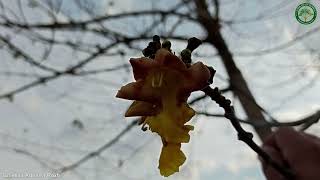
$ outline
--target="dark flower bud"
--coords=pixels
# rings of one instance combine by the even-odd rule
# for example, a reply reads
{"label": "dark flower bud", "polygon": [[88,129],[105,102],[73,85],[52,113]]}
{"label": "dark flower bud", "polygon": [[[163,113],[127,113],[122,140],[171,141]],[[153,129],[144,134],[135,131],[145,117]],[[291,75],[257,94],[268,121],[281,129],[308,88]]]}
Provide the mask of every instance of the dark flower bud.
{"label": "dark flower bud", "polygon": [[187,50],[188,48],[191,52],[197,48],[202,44],[202,41],[196,38],[197,37],[193,37],[189,39],[188,40]]}
{"label": "dark flower bud", "polygon": [[163,40],[162,47],[163,48],[164,48],[170,51],[171,51],[171,42],[167,40],[165,40],[164,42]]}
{"label": "dark flower bud", "polygon": [[189,64],[191,63],[191,51],[189,49],[185,49],[180,53],[181,55],[181,57],[184,63]]}
{"label": "dark flower bud", "polygon": [[160,43],[160,37],[158,35],[154,35],[153,38],[153,42],[157,42]]}

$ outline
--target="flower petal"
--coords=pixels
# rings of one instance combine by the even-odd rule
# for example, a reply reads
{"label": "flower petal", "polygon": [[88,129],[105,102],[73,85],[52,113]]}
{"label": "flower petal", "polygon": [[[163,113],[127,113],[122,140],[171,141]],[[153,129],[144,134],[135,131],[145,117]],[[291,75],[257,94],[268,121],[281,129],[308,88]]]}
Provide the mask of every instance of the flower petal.
{"label": "flower petal", "polygon": [[150,86],[145,86],[145,81],[143,80],[138,80],[140,81],[130,83],[122,87],[121,88],[118,92],[116,96],[116,97],[124,99],[132,100],[136,100],[150,102],[157,102],[159,99],[159,95],[155,94],[155,92],[150,89]]}
{"label": "flower petal", "polygon": [[179,71],[183,71],[187,69],[187,68],[183,61],[179,58],[170,52],[166,49],[163,48],[158,50],[155,56],[155,61],[156,61],[161,65],[165,67],[166,67]]}
{"label": "flower petal", "polygon": [[208,68],[202,63],[201,62],[197,62],[190,67],[185,74],[185,81],[184,86],[180,89],[180,93],[183,94],[189,94],[194,91],[200,90],[208,86],[208,81],[210,77],[210,72]]}
{"label": "flower petal", "polygon": [[189,142],[190,138],[189,131],[193,130],[193,126],[189,125],[184,125],[185,123],[191,119],[194,114],[194,111],[186,105],[181,105],[181,106],[174,109],[167,111],[162,111],[158,114],[155,116],[150,116],[146,118],[146,122],[149,126],[150,130],[159,134],[166,142],[171,143],[185,143]]}
{"label": "flower petal", "polygon": [[179,121],[176,121],[180,123],[179,124],[183,125],[187,122],[191,120],[191,118],[195,115],[195,111],[190,107],[189,106],[187,103],[183,103],[181,106],[183,107],[179,109],[182,111],[181,112],[181,116],[183,116],[177,119]]}
{"label": "flower petal", "polygon": [[179,171],[179,167],[183,164],[186,158],[181,149],[181,143],[185,143],[189,142],[190,138],[189,132],[194,129],[192,125],[185,125],[194,116],[195,112],[187,103],[187,99],[193,91],[201,90],[207,86],[210,78],[210,71],[206,66],[201,63],[196,63],[188,68],[182,60],[170,52],[166,49],[159,49],[156,53],[154,59],[146,58],[134,58],[130,59],[134,75],[136,82],[125,85],[117,92],[117,97],[131,100],[135,100],[126,112],[125,116],[142,116],[143,128],[141,129],[146,130],[145,125],[148,125],[151,131],[160,135],[163,142],[163,146],[159,161],[159,167],[161,175],[168,176]]}
{"label": "flower petal", "polygon": [[130,61],[131,65],[133,69],[133,72],[135,80],[144,79],[152,69],[157,67],[158,65],[158,63],[157,63],[152,59],[144,57],[140,58],[131,58]]}
{"label": "flower petal", "polygon": [[158,167],[160,170],[160,174],[166,177],[167,177],[175,173],[175,172],[179,172],[179,167],[185,162],[186,158],[183,152],[180,150],[181,144],[174,144],[168,143],[162,147],[162,150],[159,161],[159,165]]}
{"label": "flower petal", "polygon": [[159,113],[161,109],[160,108],[160,107],[155,104],[150,103],[142,101],[134,101],[128,109],[125,115],[125,117],[138,116],[153,116]]}

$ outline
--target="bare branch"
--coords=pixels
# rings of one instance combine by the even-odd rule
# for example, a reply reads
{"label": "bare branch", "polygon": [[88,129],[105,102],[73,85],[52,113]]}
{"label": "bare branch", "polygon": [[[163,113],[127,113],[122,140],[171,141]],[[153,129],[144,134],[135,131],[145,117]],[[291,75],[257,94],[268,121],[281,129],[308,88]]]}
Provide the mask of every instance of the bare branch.
{"label": "bare branch", "polygon": [[131,129],[132,128],[136,126],[138,122],[138,119],[137,119],[133,121],[117,135],[112,139],[102,146],[88,154],[83,157],[79,160],[75,162],[70,165],[63,167],[59,170],[62,173],[72,170],[76,168],[82,164],[86,162],[92,158],[97,156],[120,140],[121,136],[122,137],[130,131]]}
{"label": "bare branch", "polygon": [[[222,35],[219,24],[216,19],[211,17],[205,0],[195,0],[195,4],[197,8],[197,12],[199,21],[203,27],[207,32],[207,36],[206,41],[216,48],[223,62],[228,74],[230,78],[230,83],[231,87],[234,91],[234,93],[238,96],[244,110],[250,120],[255,120],[266,121],[264,116],[260,108],[258,107],[253,95],[249,88],[248,84],[242,74],[240,70],[237,66],[233,57],[232,53],[229,48]],[[270,128],[265,127],[263,128],[255,128],[255,130],[259,136],[262,140],[268,136],[272,132]],[[247,95],[243,97],[243,91]]]}
{"label": "bare branch", "polygon": [[169,11],[159,10],[146,10],[144,11],[138,11],[123,13],[116,14],[112,15],[108,15],[88,20],[84,21],[72,22],[65,23],[61,22],[55,22],[47,24],[23,24],[16,22],[14,22],[8,19],[7,18],[5,22],[0,22],[0,25],[8,27],[16,27],[28,29],[35,29],[33,28],[42,29],[71,29],[86,28],[89,24],[102,22],[103,21],[116,19],[136,16],[153,15],[160,15],[164,17],[167,16],[176,16],[187,19],[192,21],[196,21],[197,20],[193,18],[186,14],[181,14],[183,13],[176,12],[173,10]]}
{"label": "bare branch", "polygon": [[230,121],[234,128],[238,133],[238,139],[244,142],[262,158],[265,162],[269,164],[276,170],[284,176],[285,178],[290,179],[294,178],[294,176],[293,172],[289,169],[281,165],[275,161],[264,151],[252,140],[253,136],[252,134],[244,130],[241,126],[239,122],[234,113],[233,105],[232,107],[231,105],[231,101],[227,99],[219,93],[219,92],[218,88],[212,89],[209,86],[203,90],[207,95],[211,97],[211,99],[215,101],[219,106],[223,108],[225,112],[225,117],[230,120]]}
{"label": "bare branch", "polygon": [[319,30],[320,32],[320,27],[317,27],[315,28],[295,37],[295,38],[289,41],[274,47],[267,49],[258,51],[250,52],[234,52],[234,55],[239,56],[260,56],[262,55],[275,53],[287,48],[291,47],[292,46],[304,38],[305,38],[318,32]]}
{"label": "bare branch", "polygon": [[213,1],[215,8],[215,16],[213,16],[217,19],[219,19],[220,9],[220,5],[219,0],[213,0]]}
{"label": "bare branch", "polygon": [[16,57],[20,57],[19,56],[23,57],[23,60],[30,64],[43,70],[55,73],[59,71],[53,68],[49,67],[48,67],[35,60],[30,56],[26,53],[17,47],[13,44],[7,39],[2,36],[0,36],[0,41],[1,41],[7,45],[9,50],[11,50]]}
{"label": "bare branch", "polygon": [[[264,126],[271,127],[280,127],[297,126],[301,126],[300,130],[304,130],[309,127],[313,124],[318,122],[320,119],[320,110],[316,112],[311,114],[306,117],[299,120],[293,121],[287,121],[289,120],[278,122],[267,122],[262,124],[255,121],[244,120],[237,117],[235,117],[238,121],[242,123],[251,125],[255,127],[266,127]],[[210,117],[224,117],[224,115],[220,114],[214,114],[206,112],[198,111],[197,110],[197,115],[202,115]]]}

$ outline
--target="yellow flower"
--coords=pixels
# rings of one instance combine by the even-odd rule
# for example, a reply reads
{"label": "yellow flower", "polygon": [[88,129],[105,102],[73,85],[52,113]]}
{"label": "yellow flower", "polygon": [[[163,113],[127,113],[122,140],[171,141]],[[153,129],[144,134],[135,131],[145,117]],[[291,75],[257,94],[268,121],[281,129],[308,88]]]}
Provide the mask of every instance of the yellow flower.
{"label": "yellow flower", "polygon": [[186,159],[184,153],[180,150],[181,144],[189,142],[190,136],[188,131],[193,130],[193,126],[185,124],[195,115],[194,110],[187,105],[187,100],[191,92],[203,89],[208,85],[208,81],[210,77],[210,72],[207,67],[200,62],[194,64],[188,68],[181,59],[174,55],[166,49],[159,49],[156,53],[154,60],[145,57],[129,59],[133,69],[134,77],[136,81],[123,86],[118,92],[116,97],[125,99],[134,100],[134,101],[125,114],[126,117],[135,116],[142,116],[144,126],[148,125],[150,130],[160,135],[163,143],[162,150],[159,161],[159,167],[161,175],[165,176],[169,176],[179,171],[179,167],[183,164]]}

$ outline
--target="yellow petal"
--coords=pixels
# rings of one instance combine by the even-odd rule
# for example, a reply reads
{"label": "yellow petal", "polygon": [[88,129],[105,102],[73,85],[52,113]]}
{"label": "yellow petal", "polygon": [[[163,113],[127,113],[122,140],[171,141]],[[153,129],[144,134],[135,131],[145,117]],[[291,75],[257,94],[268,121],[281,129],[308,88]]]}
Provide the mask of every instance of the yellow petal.
{"label": "yellow petal", "polygon": [[150,116],[146,118],[146,122],[149,126],[150,130],[159,134],[166,142],[171,143],[185,143],[189,142],[190,136],[189,134],[188,134],[190,130],[193,130],[193,126],[189,125],[184,125],[185,123],[191,119],[194,114],[194,112],[186,103],[179,106],[173,106],[173,107],[169,109],[164,106],[162,111],[158,114],[155,116]]}
{"label": "yellow petal", "polygon": [[158,114],[160,110],[160,107],[154,104],[142,101],[134,101],[128,109],[125,115],[125,117],[138,116],[152,116]]}
{"label": "yellow petal", "polygon": [[127,84],[118,91],[117,97],[131,100],[135,100],[126,112],[126,116],[142,116],[143,128],[147,124],[150,130],[160,135],[164,145],[159,160],[159,167],[161,175],[168,176],[179,171],[179,167],[183,164],[186,158],[180,148],[182,143],[188,143],[190,138],[189,131],[193,130],[193,126],[185,124],[195,115],[194,110],[188,106],[187,99],[193,91],[200,90],[207,86],[210,75],[209,69],[201,63],[197,63],[188,68],[181,59],[165,49],[159,49],[155,55],[155,59],[143,58],[131,59],[130,62],[133,68],[134,77],[136,82]]}
{"label": "yellow petal", "polygon": [[159,166],[160,174],[166,177],[167,177],[175,173],[175,172],[179,172],[179,167],[185,162],[186,158],[183,152],[180,150],[181,144],[174,144],[168,143],[162,147],[162,150],[159,161]]}
{"label": "yellow petal", "polygon": [[191,118],[195,115],[195,111],[190,107],[189,106],[187,103],[183,103],[181,106],[180,111],[181,109],[181,116],[183,116],[178,119],[179,120],[181,121],[177,121],[181,124],[184,124],[189,121],[190,121]]}

